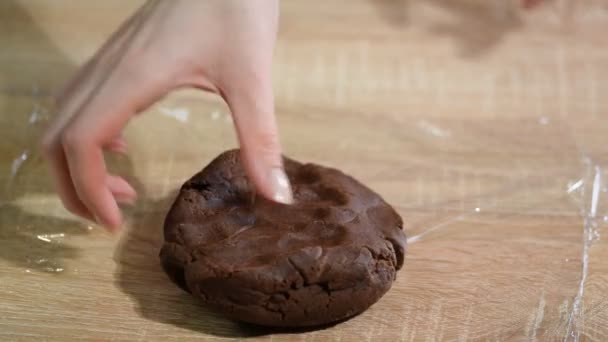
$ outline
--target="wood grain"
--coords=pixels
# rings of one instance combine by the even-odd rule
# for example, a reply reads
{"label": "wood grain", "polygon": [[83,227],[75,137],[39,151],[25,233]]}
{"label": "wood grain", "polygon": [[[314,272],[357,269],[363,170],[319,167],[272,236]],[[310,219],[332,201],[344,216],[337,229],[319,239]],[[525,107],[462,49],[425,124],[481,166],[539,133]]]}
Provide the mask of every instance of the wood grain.
{"label": "wood grain", "polygon": [[404,217],[410,242],[406,262],[392,290],[367,312],[344,323],[321,331],[274,331],[237,324],[208,311],[170,283],[160,269],[158,258],[163,217],[179,185],[218,153],[236,144],[227,107],[216,98],[191,90],[177,92],[135,120],[126,131],[131,153],[129,158],[111,157],[111,168],[133,180],[140,191],[140,202],[126,211],[130,221],[121,234],[114,236],[69,216],[61,207],[36,148],[38,137],[49,117],[50,95],[141,2],[6,0],[0,2],[0,129],[4,141],[0,146],[0,225],[0,340],[117,340],[163,341],[248,339],[273,341],[530,341],[579,340],[600,341],[608,339],[608,251],[605,233],[608,211],[608,100],[608,40],[608,8],[604,2],[547,1],[528,13],[517,8],[516,1],[482,0],[282,1],[281,28],[275,63],[275,90],[282,140],[289,156],[340,167],[382,194]]}

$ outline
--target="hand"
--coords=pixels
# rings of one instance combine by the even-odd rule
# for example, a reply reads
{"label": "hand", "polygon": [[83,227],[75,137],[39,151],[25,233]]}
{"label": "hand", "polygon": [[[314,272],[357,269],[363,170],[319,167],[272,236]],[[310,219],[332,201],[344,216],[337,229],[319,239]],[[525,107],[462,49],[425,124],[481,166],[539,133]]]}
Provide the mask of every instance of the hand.
{"label": "hand", "polygon": [[44,154],[50,165],[58,193],[65,207],[75,214],[93,220],[115,230],[123,223],[118,203],[133,202],[137,193],[122,177],[108,174],[103,156],[103,149],[123,150],[127,147],[121,137],[121,132],[131,117],[147,108],[175,88],[194,87],[220,94],[228,104],[233,116],[246,172],[262,196],[284,203],[292,202],[292,192],[282,167],[281,152],[274,113],[274,103],[271,79],[272,54],[276,38],[278,15],[278,0],[258,2],[243,0],[174,0],[148,2],[129,19],[77,73],[57,98],[58,116],[46,133],[42,142]]}

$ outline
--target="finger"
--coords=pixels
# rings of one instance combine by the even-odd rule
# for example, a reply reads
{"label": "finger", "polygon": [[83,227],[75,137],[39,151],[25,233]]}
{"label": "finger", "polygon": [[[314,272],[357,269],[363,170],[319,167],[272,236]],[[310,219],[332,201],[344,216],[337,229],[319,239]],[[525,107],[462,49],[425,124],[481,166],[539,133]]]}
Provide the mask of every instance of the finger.
{"label": "finger", "polygon": [[[97,222],[104,225],[113,230],[119,227],[122,220],[117,204],[112,194],[107,187],[105,179],[107,178],[101,147],[89,138],[78,133],[70,133],[63,138],[62,143],[67,160],[72,182],[78,196],[87,208],[94,216]],[[88,165],[84,165],[85,162],[92,163]]]}
{"label": "finger", "polygon": [[260,193],[267,198],[283,204],[292,204],[293,196],[289,181],[283,169],[282,156],[276,120],[274,112],[274,100],[270,80],[264,80],[254,86],[235,89],[223,94],[232,112],[241,149],[241,156],[246,172]]}
{"label": "finger", "polygon": [[53,181],[57,192],[65,208],[74,214],[90,220],[94,220],[94,218],[87,208],[80,200],[73,186],[68,167],[66,158],[62,149],[59,143],[49,142],[43,146],[43,153],[50,165],[50,169]]}
{"label": "finger", "polygon": [[107,181],[109,177],[106,170],[102,149],[110,141],[120,133],[132,115],[146,108],[154,101],[166,93],[168,89],[162,82],[144,78],[129,71],[119,68],[99,89],[87,104],[83,106],[64,131],[63,144],[73,184],[78,196],[92,214],[97,218],[98,222],[114,230],[118,228],[122,222],[122,217],[113,193]]}
{"label": "finger", "polygon": [[[41,141],[44,155],[48,159],[55,186],[65,207],[72,212],[85,218],[93,220],[94,216],[80,199],[72,180],[67,159],[61,143],[62,133],[72,118],[84,104],[89,101],[95,87],[107,77],[109,71],[120,61],[120,57],[125,50],[132,36],[139,28],[153,6],[144,5],[141,9],[128,19],[106,42],[98,51],[61,90],[56,97],[56,106],[59,115],[53,121]],[[109,148],[120,153],[126,152],[126,144],[121,139],[111,142]]]}
{"label": "finger", "polygon": [[[89,211],[87,207],[80,199],[73,184],[65,152],[62,147],[61,140],[62,132],[69,123],[74,115],[77,114],[77,109],[87,100],[95,86],[95,76],[100,73],[104,65],[97,65],[97,58],[93,58],[82,67],[78,73],[65,87],[57,98],[58,115],[47,130],[42,140],[43,153],[48,159],[56,190],[65,207],[71,212],[84,218],[95,221],[94,215]],[[111,142],[108,147],[112,150],[121,153],[126,153],[126,143],[121,138]]]}
{"label": "finger", "polygon": [[106,181],[106,185],[114,197],[117,202],[123,204],[134,204],[137,198],[137,194],[134,188],[125,180],[121,177],[112,175],[109,175]]}
{"label": "finger", "polygon": [[123,137],[122,135],[119,136],[111,140],[105,147],[107,149],[113,152],[119,153],[122,154],[127,154],[128,149],[128,145],[126,141]]}

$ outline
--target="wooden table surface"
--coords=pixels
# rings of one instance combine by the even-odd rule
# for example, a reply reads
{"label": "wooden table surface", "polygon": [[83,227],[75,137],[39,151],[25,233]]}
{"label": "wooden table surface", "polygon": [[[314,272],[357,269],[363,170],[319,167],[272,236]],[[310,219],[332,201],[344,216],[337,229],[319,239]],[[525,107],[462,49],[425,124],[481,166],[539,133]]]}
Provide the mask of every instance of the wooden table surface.
{"label": "wooden table surface", "polygon": [[141,194],[138,204],[127,212],[128,222],[122,234],[114,235],[71,217],[60,205],[35,145],[49,118],[51,94],[141,2],[136,1],[4,0],[0,2],[0,220],[0,340],[114,340],[169,341],[243,339],[286,341],[437,341],[608,340],[608,134],[608,6],[606,1],[550,1],[528,13],[506,0],[282,1],[281,29],[275,63],[276,105],[285,151],[294,158],[340,167],[382,194],[403,215],[410,244],[405,264],[390,292],[364,314],[325,330],[302,332],[278,332],[240,325],[210,312],[169,282],[158,265],[162,219],[180,184],[223,150],[236,146],[227,107],[217,98],[190,90],[178,91],[133,121],[125,132],[131,149],[130,158],[111,157],[111,167],[135,182]]}

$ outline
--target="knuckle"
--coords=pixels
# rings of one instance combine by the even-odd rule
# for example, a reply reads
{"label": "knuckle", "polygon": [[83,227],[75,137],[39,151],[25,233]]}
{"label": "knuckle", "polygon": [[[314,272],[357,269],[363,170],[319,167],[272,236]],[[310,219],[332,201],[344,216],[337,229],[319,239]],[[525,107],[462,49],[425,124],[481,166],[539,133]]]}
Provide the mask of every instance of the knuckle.
{"label": "knuckle", "polygon": [[260,158],[264,161],[264,163],[269,165],[278,166],[281,164],[281,155],[279,142],[277,134],[272,132],[260,132],[255,135],[253,143],[249,146],[251,153],[248,157],[257,159]]}
{"label": "knuckle", "polygon": [[255,140],[258,152],[267,155],[272,155],[278,153],[279,149],[279,141],[278,136],[276,132],[264,131],[256,133],[254,138]]}

